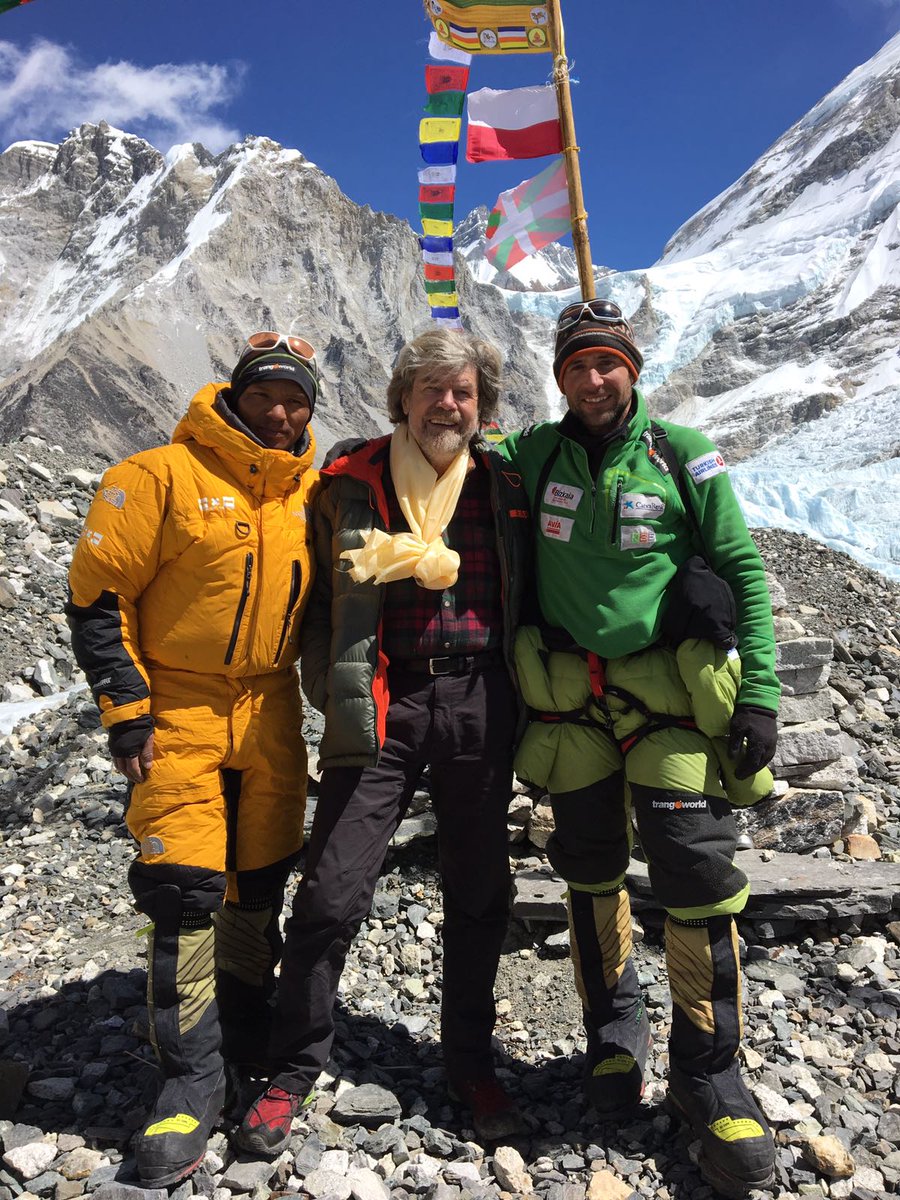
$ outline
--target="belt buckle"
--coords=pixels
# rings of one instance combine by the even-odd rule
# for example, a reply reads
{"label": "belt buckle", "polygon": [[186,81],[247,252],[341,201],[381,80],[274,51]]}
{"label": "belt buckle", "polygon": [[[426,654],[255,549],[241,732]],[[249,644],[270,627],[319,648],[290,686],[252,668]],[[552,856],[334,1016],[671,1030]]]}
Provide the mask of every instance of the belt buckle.
{"label": "belt buckle", "polygon": [[[450,674],[450,667],[449,665],[451,656],[433,656],[428,658],[428,666],[429,674],[433,676]],[[445,663],[445,670],[438,669],[437,664]]]}

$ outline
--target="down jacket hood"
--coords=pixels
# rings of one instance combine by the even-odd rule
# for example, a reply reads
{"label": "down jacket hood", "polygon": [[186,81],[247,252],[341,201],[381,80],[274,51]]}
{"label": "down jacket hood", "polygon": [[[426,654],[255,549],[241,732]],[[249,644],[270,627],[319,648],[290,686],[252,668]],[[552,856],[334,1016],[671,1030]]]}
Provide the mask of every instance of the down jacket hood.
{"label": "down jacket hood", "polygon": [[294,451],[271,449],[262,445],[244,428],[235,414],[228,406],[223,394],[230,385],[223,383],[209,383],[196,393],[185,416],[180,420],[172,436],[172,443],[192,441],[212,449],[220,456],[230,461],[240,476],[260,473],[265,481],[265,492],[270,494],[283,492],[301,474],[312,466],[316,445],[311,423],[307,425]]}

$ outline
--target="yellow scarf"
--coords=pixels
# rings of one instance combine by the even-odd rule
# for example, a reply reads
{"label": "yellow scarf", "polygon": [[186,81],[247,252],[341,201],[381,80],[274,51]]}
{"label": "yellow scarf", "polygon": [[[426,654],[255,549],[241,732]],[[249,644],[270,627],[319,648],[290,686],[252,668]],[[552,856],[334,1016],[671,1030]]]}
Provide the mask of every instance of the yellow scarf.
{"label": "yellow scarf", "polygon": [[355,583],[372,578],[377,584],[413,577],[420,586],[434,590],[442,590],[456,583],[460,562],[459,555],[443,543],[442,535],[454,514],[469,465],[469,450],[466,446],[439,478],[403,422],[392,434],[390,449],[390,470],[398,500],[411,532],[391,534],[373,528],[361,549],[343,551],[341,557],[352,564],[350,574]]}

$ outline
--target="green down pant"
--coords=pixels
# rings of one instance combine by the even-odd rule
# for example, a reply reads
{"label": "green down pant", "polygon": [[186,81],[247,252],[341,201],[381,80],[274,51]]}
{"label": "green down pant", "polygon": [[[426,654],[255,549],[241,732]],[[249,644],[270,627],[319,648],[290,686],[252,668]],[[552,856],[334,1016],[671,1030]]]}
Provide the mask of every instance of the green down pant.
{"label": "green down pant", "polygon": [[746,877],[734,862],[737,833],[730,802],[753,803],[771,790],[771,775],[765,770],[742,784],[723,765],[725,736],[740,678],[739,664],[707,643],[685,643],[677,654],[658,648],[606,663],[602,698],[587,661],[578,653],[545,651],[537,630],[520,630],[516,656],[520,682],[534,716],[516,758],[517,775],[548,787],[556,827],[546,849],[552,865],[567,883],[573,965],[589,1034],[633,1007],[637,990],[631,954],[630,910],[624,881],[631,850],[633,813],[655,897],[667,911],[666,954],[674,1011],[670,1053],[673,1062],[720,1068],[736,1055],[740,1038],[740,977],[733,915],[743,910],[749,890]]}

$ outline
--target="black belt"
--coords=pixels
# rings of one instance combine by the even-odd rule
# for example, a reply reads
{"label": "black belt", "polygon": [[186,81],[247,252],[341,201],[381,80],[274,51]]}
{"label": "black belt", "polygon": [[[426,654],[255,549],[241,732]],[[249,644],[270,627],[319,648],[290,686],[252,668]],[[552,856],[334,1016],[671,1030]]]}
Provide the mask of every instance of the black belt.
{"label": "black belt", "polygon": [[462,675],[478,670],[496,665],[500,665],[505,661],[501,649],[492,649],[468,655],[461,654],[407,659],[390,659],[390,668],[416,673],[423,673],[434,676],[443,675]]}

